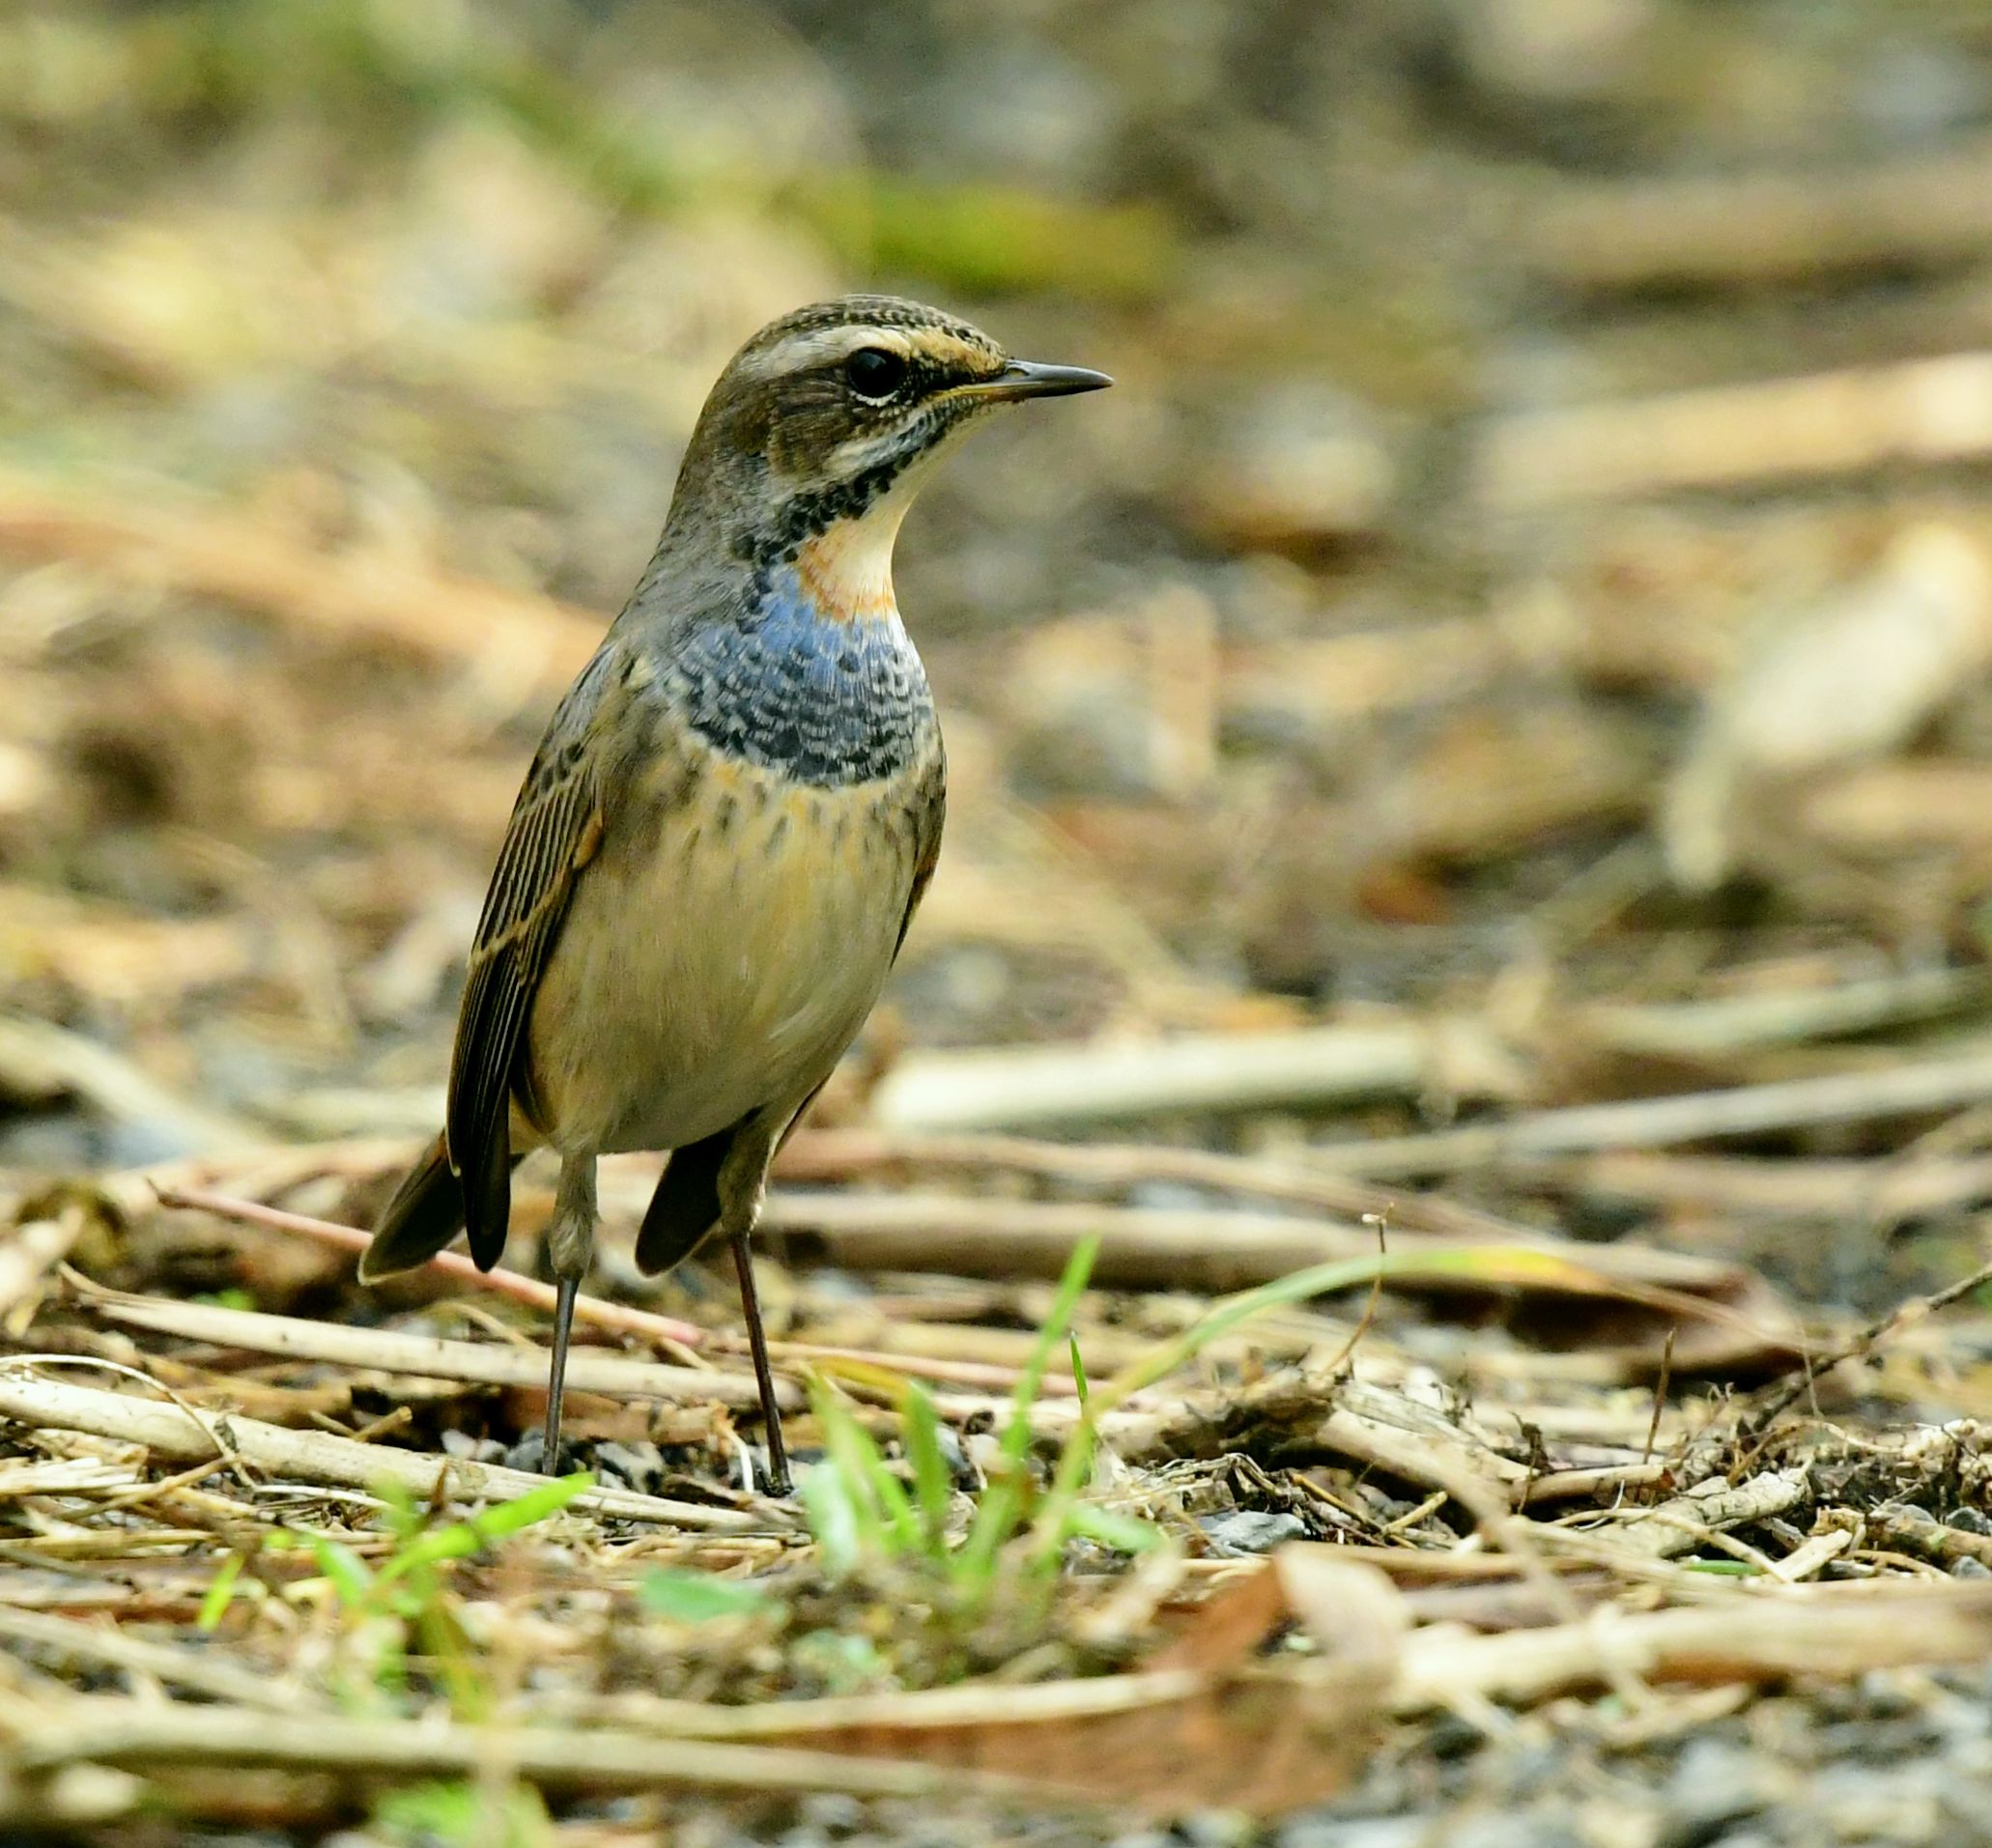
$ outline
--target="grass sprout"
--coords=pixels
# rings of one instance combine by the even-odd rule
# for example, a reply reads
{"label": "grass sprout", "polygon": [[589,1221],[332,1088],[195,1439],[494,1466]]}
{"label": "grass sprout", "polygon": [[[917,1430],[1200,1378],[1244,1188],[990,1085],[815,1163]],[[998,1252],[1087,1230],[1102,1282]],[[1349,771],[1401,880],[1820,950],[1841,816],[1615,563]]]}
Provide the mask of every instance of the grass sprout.
{"label": "grass sprout", "polygon": [[[868,1559],[914,1563],[937,1578],[955,1611],[972,1616],[986,1606],[1012,1560],[1042,1588],[1075,1539],[1128,1553],[1167,1545],[1165,1529],[1088,1501],[1104,1419],[1259,1314],[1406,1272],[1451,1274],[1487,1281],[1535,1279],[1575,1270],[1561,1260],[1523,1247],[1475,1246],[1401,1255],[1382,1253],[1312,1266],[1218,1301],[1189,1328],[1153,1347],[1107,1380],[1088,1377],[1071,1323],[1099,1251],[1096,1237],[1075,1245],[1037,1341],[1018,1379],[987,1481],[958,1545],[950,1538],[952,1489],[933,1401],[916,1381],[901,1385],[899,1442],[912,1487],[888,1461],[845,1396],[821,1377],[811,1377],[811,1401],[824,1438],[825,1460],[804,1476],[802,1498],[826,1569],[833,1578],[848,1575]],[[1035,1410],[1050,1356],[1063,1348],[1069,1353],[1079,1412],[1042,1487],[1029,1467]]]}
{"label": "grass sprout", "polygon": [[[1034,1410],[1051,1356],[1063,1346],[1071,1353],[1075,1379],[1085,1379],[1071,1323],[1099,1249],[1097,1237],[1080,1242],[1066,1266],[1051,1308],[1018,1379],[986,1485],[958,1546],[950,1537],[953,1486],[934,1403],[919,1382],[906,1380],[901,1388],[899,1442],[911,1480],[910,1491],[839,1390],[818,1375],[810,1379],[811,1402],[824,1439],[825,1461],[806,1475],[802,1497],[826,1569],[833,1578],[847,1575],[868,1559],[917,1563],[939,1579],[953,1609],[972,1616],[989,1601],[1011,1547],[1040,1518],[1039,1495],[1029,1464]],[[1164,1543],[1161,1529],[1074,1500],[1064,1513],[1061,1539],[1081,1538],[1127,1551],[1145,1550]]]}
{"label": "grass sprout", "polygon": [[[365,1711],[401,1705],[409,1692],[410,1657],[426,1657],[459,1719],[486,1718],[492,1703],[475,1647],[460,1623],[442,1568],[450,1561],[470,1557],[558,1513],[594,1486],[593,1474],[577,1471],[458,1521],[437,1524],[402,1489],[390,1488],[382,1494],[394,1544],[385,1560],[371,1566],[351,1545],[329,1534],[278,1529],[263,1541],[267,1551],[308,1550],[345,1623],[346,1661],[336,1673],[336,1690],[348,1705]],[[232,1600],[244,1560],[234,1553],[221,1566],[203,1602],[199,1622],[204,1631],[218,1629]]]}

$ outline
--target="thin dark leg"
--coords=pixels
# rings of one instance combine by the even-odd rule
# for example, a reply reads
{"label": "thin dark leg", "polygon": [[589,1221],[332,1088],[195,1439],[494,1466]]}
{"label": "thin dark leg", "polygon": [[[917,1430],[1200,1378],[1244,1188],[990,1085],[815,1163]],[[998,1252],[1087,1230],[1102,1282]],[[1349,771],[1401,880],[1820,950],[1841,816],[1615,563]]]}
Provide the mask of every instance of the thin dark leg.
{"label": "thin dark leg", "polygon": [[772,1494],[785,1497],[792,1492],[784,1441],[754,1278],[749,1234],[742,1232],[730,1236],[766,1433],[769,1457],[769,1485]]}
{"label": "thin dark leg", "polygon": [[562,1277],[557,1280],[555,1320],[544,1438],[543,1472],[550,1476],[558,1475],[563,1394],[571,1326],[581,1278]]}

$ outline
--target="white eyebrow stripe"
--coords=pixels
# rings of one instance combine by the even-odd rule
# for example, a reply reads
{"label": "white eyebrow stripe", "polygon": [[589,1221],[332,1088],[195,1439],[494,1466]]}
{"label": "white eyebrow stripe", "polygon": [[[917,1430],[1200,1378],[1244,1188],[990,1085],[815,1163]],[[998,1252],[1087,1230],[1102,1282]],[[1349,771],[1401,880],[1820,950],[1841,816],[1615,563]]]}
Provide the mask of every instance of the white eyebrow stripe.
{"label": "white eyebrow stripe", "polygon": [[815,365],[833,363],[865,347],[879,347],[910,358],[915,355],[913,345],[900,330],[886,327],[850,324],[790,335],[743,360],[740,371],[750,377],[768,378],[801,371]]}

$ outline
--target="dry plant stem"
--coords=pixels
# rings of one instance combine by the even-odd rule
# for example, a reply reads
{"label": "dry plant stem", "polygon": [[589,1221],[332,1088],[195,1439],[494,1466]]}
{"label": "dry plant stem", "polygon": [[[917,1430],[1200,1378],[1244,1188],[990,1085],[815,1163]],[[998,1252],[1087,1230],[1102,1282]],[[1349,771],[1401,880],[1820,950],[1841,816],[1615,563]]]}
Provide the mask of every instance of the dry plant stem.
{"label": "dry plant stem", "polygon": [[1410,1177],[1449,1173],[1522,1157],[1567,1154],[1609,1148],[1645,1147],[1957,1108],[1992,1099],[1992,1053],[1900,1063],[1884,1069],[1541,1112],[1496,1124],[1358,1143],[1317,1145],[1310,1156],[1343,1173]]}
{"label": "dry plant stem", "polygon": [[[372,1235],[358,1229],[201,1189],[159,1187],[155,1190],[161,1207],[206,1211],[235,1221],[293,1233],[357,1254],[368,1246]],[[576,1299],[576,1318],[599,1327],[694,1349],[711,1339],[707,1331],[694,1324],[583,1294]],[[484,1273],[465,1255],[448,1250],[432,1259],[428,1266],[455,1280],[498,1293],[551,1314],[558,1303],[556,1288],[500,1266]]]}
{"label": "dry plant stem", "polygon": [[39,1288],[43,1280],[66,1256],[88,1222],[88,1217],[79,1208],[71,1207],[54,1220],[44,1220],[14,1228],[9,1243],[0,1247],[0,1322]]}
{"label": "dry plant stem", "polygon": [[704,1739],[683,1743],[635,1732],[421,1723],[353,1719],[338,1715],[259,1716],[252,1725],[227,1708],[182,1708],[85,1696],[64,1705],[56,1724],[17,1733],[6,1756],[18,1771],[36,1775],[79,1762],[132,1766],[174,1764],[266,1768],[385,1777],[488,1777],[500,1768],[536,1784],[562,1789],[698,1787],[756,1791],[834,1791],[865,1796],[917,1797],[981,1791],[994,1799],[1020,1787],[983,1775],[768,1746],[732,1745]]}
{"label": "dry plant stem", "polygon": [[1164,1668],[1088,1678],[1023,1684],[984,1681],[926,1690],[765,1702],[746,1706],[666,1699],[640,1694],[611,1694],[533,1703],[535,1719],[631,1727],[660,1737],[745,1740],[785,1739],[871,1728],[942,1729],[994,1722],[1055,1723],[1157,1707],[1197,1693],[1209,1677],[1192,1668]]}
{"label": "dry plant stem", "polygon": [[[1264,1283],[1313,1265],[1374,1254],[1375,1229],[1314,1218],[1241,1211],[1144,1208],[926,1193],[783,1192],[771,1195],[762,1223],[770,1233],[819,1239],[830,1262],[845,1268],[935,1271],[967,1277],[1058,1276],[1078,1239],[1097,1232],[1103,1239],[1094,1277],[1103,1286],[1227,1292]],[[1579,1244],[1536,1234],[1488,1241],[1520,1245],[1563,1259],[1606,1289],[1641,1288],[1722,1294],[1739,1286],[1744,1274],[1734,1266],[1634,1245]],[[1414,1259],[1419,1245],[1392,1229],[1396,1259]]]}
{"label": "dry plant stem", "polygon": [[131,1672],[214,1699],[261,1710],[287,1711],[314,1702],[300,1691],[204,1653],[160,1644],[126,1635],[116,1628],[0,1606],[0,1639]]}
{"label": "dry plant stem", "polygon": [[783,1150],[777,1175],[802,1182],[840,1181],[879,1170],[908,1166],[1015,1174],[1079,1187],[1117,1191],[1162,1179],[1219,1192],[1325,1209],[1350,1219],[1385,1215],[1391,1231],[1418,1232],[1450,1238],[1480,1237],[1509,1241],[1529,1237],[1528,1229],[1486,1211],[1431,1195],[1416,1195],[1323,1171],[1309,1163],[1160,1145],[1053,1142],[1000,1135],[927,1135],[847,1128],[802,1130]]}
{"label": "dry plant stem", "polygon": [[873,1114],[890,1128],[938,1130],[1038,1127],[1173,1112],[1247,1110],[1413,1094],[1431,1086],[1443,1065],[1467,1063],[1443,1049],[1445,1031],[1419,1023],[1367,1028],[1326,1028],[1282,1035],[1187,1037],[1159,1042],[989,1050],[911,1056],[896,1066],[872,1097]]}
{"label": "dry plant stem", "polygon": [[1992,990],[1992,981],[1981,968],[1912,969],[1877,978],[1812,987],[1724,996],[1682,1003],[1593,1005],[1575,1011],[1570,1024],[1584,1039],[1623,1052],[1704,1059],[1730,1057],[1937,1017],[1982,1002]]}
{"label": "dry plant stem", "polygon": [[1821,1377],[1848,1360],[1865,1356],[1896,1330],[1914,1321],[1920,1321],[1992,1284],[1992,1263],[1930,1295],[1909,1298],[1835,1351],[1808,1360],[1750,1413],[1748,1428],[1761,1434],[1769,1428],[1780,1414],[1810,1389]]}
{"label": "dry plant stem", "polygon": [[[219,1414],[212,1420],[231,1455],[249,1466],[289,1481],[329,1484],[371,1492],[395,1484],[418,1499],[448,1496],[484,1501],[512,1499],[539,1486],[544,1478],[509,1468],[360,1443],[320,1432],[288,1429],[232,1414]],[[197,1462],[214,1455],[218,1446],[207,1424],[174,1404],[33,1378],[16,1362],[0,1369],[0,1417],[144,1444],[157,1456]],[[775,1519],[599,1487],[578,1498],[573,1507],[607,1518],[729,1532],[759,1531],[783,1523]]]}
{"label": "dry plant stem", "polygon": [[[1513,1061],[1485,1021],[1469,1017],[1401,1018],[1375,1025],[1329,1026],[1276,1034],[1186,1035],[1162,1040],[925,1053],[901,1060],[873,1095],[873,1114],[889,1132],[1031,1128],[1181,1112],[1232,1112],[1441,1091],[1498,1096],[1515,1093],[1522,1082]],[[1590,1041],[1630,1051],[1665,1051],[1708,1057],[1800,1041],[1948,1011],[1985,992],[1985,979],[1977,971],[1928,970],[1813,989],[1666,1005],[1598,1006],[1575,1014],[1569,1027]]]}
{"label": "dry plant stem", "polygon": [[[311,1321],[212,1305],[91,1292],[83,1295],[87,1308],[107,1321],[225,1347],[371,1371],[525,1388],[539,1386],[547,1379],[546,1362],[538,1350]],[[760,1403],[754,1379],[749,1375],[680,1368],[582,1350],[569,1356],[567,1381],[578,1389],[628,1399],[650,1399],[676,1404],[720,1404],[741,1408]],[[804,1402],[800,1389],[787,1385],[784,1403],[799,1408]]]}
{"label": "dry plant stem", "polygon": [[1668,1466],[1655,1462],[1576,1467],[1551,1471],[1529,1480],[1523,1508],[1531,1509],[1556,1500],[1592,1498],[1608,1491],[1644,1487],[1666,1479]]}
{"label": "dry plant stem", "polygon": [[1805,1674],[1846,1680],[1868,1671],[1902,1666],[1981,1663],[1992,1646],[1992,1585],[1945,1583],[1929,1590],[1851,1596],[1832,1588],[1786,1591],[1777,1597],[1734,1595],[1701,1607],[1631,1614],[1606,1605],[1575,1623],[1474,1637],[1449,1627],[1415,1634],[1405,1647],[1394,1699],[1400,1713],[1448,1705],[1463,1693],[1521,1703],[1606,1680],[1608,1661],[1644,1680],[1765,1681]]}
{"label": "dry plant stem", "polygon": [[1974,460],[1992,452],[1992,352],[1965,352],[1788,379],[1720,385],[1520,415],[1496,424],[1483,441],[1473,466],[1475,495],[1485,507],[1503,512],[1538,509],[1574,501],[1862,472],[1892,464],[1938,464]]}
{"label": "dry plant stem", "polygon": [[1644,179],[1530,188],[1513,222],[1519,254],[1531,270],[1579,290],[1626,289],[1689,282],[1750,286],[1773,280],[1817,280],[1820,271],[1843,267],[1866,270],[1969,257],[1992,249],[1992,142],[1978,137],[1835,172],[1828,185],[1813,171],[1743,172],[1713,177]]}
{"label": "dry plant stem", "polygon": [[[1811,1493],[1805,1470],[1766,1472],[1732,1487],[1718,1482],[1706,1492],[1694,1491],[1649,1508],[1629,1510],[1622,1517],[1582,1531],[1587,1539],[1608,1536],[1613,1546],[1656,1559],[1672,1558],[1693,1550],[1724,1530],[1783,1514],[1801,1505]],[[1565,1536],[1564,1530],[1549,1530],[1546,1537],[1551,1545]]]}
{"label": "dry plant stem", "polygon": [[1854,1210],[1880,1224],[1949,1210],[1992,1197],[1992,1156],[1923,1156],[1916,1153],[1850,1159],[1775,1159],[1691,1155],[1627,1151],[1591,1155],[1513,1159],[1504,1163],[1504,1174],[1519,1181],[1562,1193],[1702,1212],[1802,1218],[1839,1217]]}
{"label": "dry plant stem", "polygon": [[209,1151],[248,1151],[264,1139],[246,1125],[181,1098],[110,1048],[86,1036],[42,1020],[0,1013],[0,1068],[12,1088],[25,1095],[73,1095],[112,1121],[139,1121],[164,1126],[187,1145]]}
{"label": "dry plant stem", "polygon": [[[1004,1392],[1015,1382],[1015,1368],[801,1342],[768,1342],[768,1353],[783,1359],[849,1361],[949,1383]],[[157,1186],[154,1190],[161,1207],[207,1211],[223,1218],[292,1233],[355,1253],[364,1249],[372,1235],[355,1228],[200,1188]],[[583,1294],[576,1297],[576,1321],[681,1351],[705,1348],[735,1353],[749,1348],[741,1338],[716,1334],[696,1324]],[[557,1289],[499,1265],[485,1273],[462,1254],[447,1250],[429,1261],[430,1266],[457,1281],[551,1312],[557,1308]],[[1047,1380],[1047,1391],[1070,1393],[1069,1381]]]}
{"label": "dry plant stem", "polygon": [[[1608,1606],[1550,1627],[1473,1636],[1450,1625],[1421,1629],[1401,1643],[1393,1703],[1401,1714],[1451,1705],[1464,1696],[1524,1702],[1630,1675],[1643,1680],[1762,1681],[1807,1673],[1845,1679],[1875,1668],[1980,1662],[1992,1644],[1992,1585],[1945,1584],[1911,1592],[1792,1591],[1775,1598],[1727,1591],[1706,1606],[1632,1614]],[[943,1727],[989,1720],[1067,1719],[1176,1697],[1197,1678],[1187,1670],[1170,1670],[1022,1688],[972,1687],[729,1708],[620,1694],[539,1709],[563,1722],[637,1727],[666,1737],[725,1739],[795,1738],[863,1727]],[[1467,1561],[1364,1549],[1363,1556],[1388,1568],[1480,1578],[1514,1571],[1518,1562],[1480,1557]]]}

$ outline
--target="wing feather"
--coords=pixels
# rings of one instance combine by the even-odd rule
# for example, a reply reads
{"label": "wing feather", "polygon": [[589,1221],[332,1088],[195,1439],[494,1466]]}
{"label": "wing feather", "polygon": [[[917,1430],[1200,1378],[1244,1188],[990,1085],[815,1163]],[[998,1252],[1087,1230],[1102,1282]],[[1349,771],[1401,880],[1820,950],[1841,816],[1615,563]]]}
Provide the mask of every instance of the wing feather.
{"label": "wing feather", "polygon": [[468,1239],[475,1262],[488,1270],[501,1254],[508,1230],[511,1102],[519,1083],[531,1006],[580,874],[598,851],[606,823],[600,753],[588,747],[600,721],[599,692],[605,679],[606,651],[575,685],[556,713],[521,790],[495,868],[470,959],[450,1075],[445,1135],[450,1164],[462,1180]]}
{"label": "wing feather", "polygon": [[938,753],[916,800],[914,821],[915,866],[906,904],[893,951],[896,962],[908,931],[937,867],[946,811],[945,759]]}

